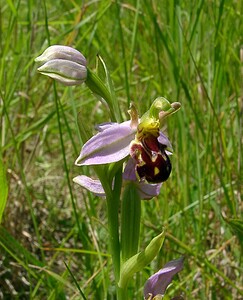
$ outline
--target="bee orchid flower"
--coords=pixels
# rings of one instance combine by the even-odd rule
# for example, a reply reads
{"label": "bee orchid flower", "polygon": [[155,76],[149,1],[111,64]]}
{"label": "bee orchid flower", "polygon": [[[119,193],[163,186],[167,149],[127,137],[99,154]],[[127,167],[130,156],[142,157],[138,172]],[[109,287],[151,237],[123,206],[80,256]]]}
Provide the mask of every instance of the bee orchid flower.
{"label": "bee orchid flower", "polygon": [[[132,120],[121,123],[108,123],[102,124],[97,128],[99,132],[88,140],[82,148],[79,156],[75,162],[76,166],[91,165],[97,165],[117,162],[129,157],[128,161],[123,174],[123,179],[132,181],[136,184],[143,199],[149,199],[159,194],[161,183],[168,179],[171,171],[171,165],[169,156],[172,152],[172,147],[169,140],[160,130],[161,123],[165,117],[177,111],[180,107],[180,103],[176,102],[171,104],[166,98],[159,97],[153,103],[150,109],[139,120],[138,113],[133,105],[129,112]],[[98,182],[84,176],[74,177],[74,181],[94,193],[101,196],[105,193]]]}

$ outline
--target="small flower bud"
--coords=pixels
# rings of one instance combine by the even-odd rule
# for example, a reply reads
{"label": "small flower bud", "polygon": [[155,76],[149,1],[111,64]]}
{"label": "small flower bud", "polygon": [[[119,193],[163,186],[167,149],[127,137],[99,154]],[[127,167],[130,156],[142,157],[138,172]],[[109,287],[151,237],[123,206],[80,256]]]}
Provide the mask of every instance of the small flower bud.
{"label": "small flower bud", "polygon": [[35,61],[42,64],[38,69],[41,74],[46,75],[52,78],[57,80],[63,84],[69,86],[74,85],[78,85],[82,83],[86,80],[87,76],[86,60],[84,56],[77,50],[67,46],[62,46],[54,45],[56,46],[51,46],[45,50],[43,54],[35,59]]}
{"label": "small flower bud", "polygon": [[69,61],[75,62],[81,65],[86,66],[86,60],[82,53],[81,53],[77,50],[73,48],[68,46],[55,45],[48,47],[43,53],[43,54],[36,58],[35,61],[42,64],[54,59],[61,59]]}

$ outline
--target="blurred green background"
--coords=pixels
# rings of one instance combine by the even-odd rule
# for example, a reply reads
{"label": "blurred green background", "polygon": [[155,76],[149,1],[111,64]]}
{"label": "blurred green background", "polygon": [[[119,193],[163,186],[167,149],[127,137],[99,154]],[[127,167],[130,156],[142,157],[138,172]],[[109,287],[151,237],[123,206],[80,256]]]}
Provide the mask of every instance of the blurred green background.
{"label": "blurred green background", "polygon": [[[172,102],[181,101],[182,109],[169,119],[164,130],[171,140],[174,150],[172,160],[173,170],[169,180],[164,183],[159,197],[142,203],[141,251],[166,225],[167,233],[165,244],[156,260],[133,280],[130,299],[142,299],[143,286],[149,275],[163,266],[168,261],[185,254],[185,266],[168,291],[172,295],[181,295],[186,299],[243,299],[242,246],[243,236],[241,190],[242,178],[242,71],[241,66],[243,57],[242,38],[242,1],[233,0],[209,1],[168,0],[120,1],[65,1],[1,0],[0,11],[0,136],[1,140],[0,163],[0,200],[3,208],[8,189],[8,197],[0,229],[0,299],[84,299],[76,286],[77,282],[87,299],[115,299],[111,262],[107,245],[107,224],[105,200],[93,196],[72,183],[72,177],[89,172],[73,165],[81,146],[77,129],[77,123],[93,133],[95,124],[109,121],[107,110],[90,92],[85,85],[73,88],[57,85],[54,90],[52,80],[38,74],[34,59],[50,45],[58,44],[71,46],[82,52],[87,59],[89,68],[95,70],[97,66],[97,53],[103,58],[110,72],[124,120],[128,119],[127,111],[131,100],[137,105],[141,116],[156,97],[163,96]],[[57,110],[55,100],[56,94],[60,102]],[[61,138],[65,147],[61,147]]]}

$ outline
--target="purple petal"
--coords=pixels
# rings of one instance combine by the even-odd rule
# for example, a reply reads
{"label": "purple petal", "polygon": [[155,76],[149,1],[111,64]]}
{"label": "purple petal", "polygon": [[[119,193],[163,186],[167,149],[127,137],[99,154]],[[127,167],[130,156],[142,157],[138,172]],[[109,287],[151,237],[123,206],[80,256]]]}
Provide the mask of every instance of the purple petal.
{"label": "purple petal", "polygon": [[134,138],[135,134],[135,130],[130,128],[130,122],[124,122],[120,124],[115,123],[110,125],[104,130],[98,133],[85,143],[81,150],[81,152],[79,156],[75,162],[75,164],[79,166],[84,165],[96,165],[110,163],[119,161],[129,155],[129,149],[130,143]]}
{"label": "purple petal", "polygon": [[145,299],[148,299],[148,295],[150,294],[154,297],[157,295],[164,295],[165,292],[167,287],[171,282],[174,275],[181,271],[183,267],[183,262],[184,258],[182,256],[181,258],[171,261],[168,263],[160,270],[149,278],[146,283],[144,289],[144,295]]}
{"label": "purple petal", "polygon": [[144,182],[139,182],[138,185],[138,191],[141,198],[141,199],[148,200],[152,199],[152,198],[157,196],[159,195],[162,184],[163,183],[155,184],[151,184]]}
{"label": "purple petal", "polygon": [[123,175],[123,179],[125,180],[132,181],[136,181],[138,180],[136,176],[135,169],[136,162],[135,161],[133,158],[130,158],[127,163],[124,170]]}
{"label": "purple petal", "polygon": [[78,85],[82,83],[86,80],[87,76],[87,69],[86,67],[75,62],[70,61],[61,59],[55,59],[48,61],[43,65],[38,68],[38,71],[44,75],[48,76],[59,81],[65,85],[69,86],[74,85]]}
{"label": "purple petal", "polygon": [[73,181],[96,195],[101,197],[105,196],[105,193],[101,183],[99,180],[95,180],[91,178],[84,175],[81,175],[74,178],[73,177]]}
{"label": "purple petal", "polygon": [[172,149],[173,149],[171,144],[169,140],[166,135],[164,135],[160,130],[160,134],[158,138],[158,142],[163,145],[164,145],[172,151]]}
{"label": "purple petal", "polygon": [[[100,124],[96,126],[95,127],[96,130],[100,132],[105,130],[115,125],[118,125],[118,123],[112,122],[106,122],[101,124]],[[129,122],[131,121],[126,121]]]}
{"label": "purple petal", "polygon": [[82,53],[81,53],[77,50],[68,46],[57,45],[53,45],[49,47],[43,52],[43,54],[36,58],[35,61],[43,64],[47,62],[48,61],[55,59],[59,59],[66,60],[78,63],[81,65],[86,66],[86,60]]}

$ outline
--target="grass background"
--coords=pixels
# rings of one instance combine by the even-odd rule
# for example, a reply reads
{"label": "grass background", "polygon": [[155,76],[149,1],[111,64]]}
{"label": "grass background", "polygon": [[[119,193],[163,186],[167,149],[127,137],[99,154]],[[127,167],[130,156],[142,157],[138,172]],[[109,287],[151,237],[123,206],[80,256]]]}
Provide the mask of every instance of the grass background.
{"label": "grass background", "polygon": [[96,69],[96,54],[102,55],[110,71],[124,119],[128,118],[127,109],[131,100],[135,102],[141,114],[145,112],[156,97],[163,96],[172,101],[181,101],[182,109],[168,120],[165,130],[173,143],[174,153],[172,159],[173,171],[169,180],[164,184],[158,199],[142,202],[142,225],[140,249],[144,249],[148,243],[163,227],[167,226],[167,236],[164,246],[155,261],[141,274],[134,279],[131,299],[142,299],[142,288],[149,275],[156,271],[168,261],[186,255],[185,267],[169,290],[172,295],[181,294],[187,299],[242,299],[242,228],[238,221],[242,216],[241,188],[242,120],[242,75],[240,67],[243,57],[242,50],[242,2],[230,0],[212,1],[165,0],[159,1],[65,1],[1,0],[0,15],[0,112],[1,162],[0,190],[2,202],[6,191],[6,177],[9,193],[0,231],[0,299],[84,299],[82,292],[87,299],[114,299],[114,285],[112,281],[112,267],[107,246],[107,222],[105,201],[91,195],[72,183],[72,177],[90,170],[75,167],[74,163],[82,144],[78,132],[78,123],[91,132],[95,124],[108,121],[108,113],[86,87],[66,88],[57,83],[55,91],[51,80],[37,74],[34,59],[50,44],[70,45],[81,51],[87,57],[89,68]]}

